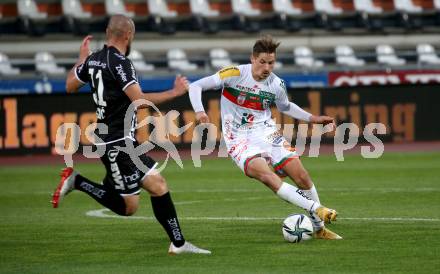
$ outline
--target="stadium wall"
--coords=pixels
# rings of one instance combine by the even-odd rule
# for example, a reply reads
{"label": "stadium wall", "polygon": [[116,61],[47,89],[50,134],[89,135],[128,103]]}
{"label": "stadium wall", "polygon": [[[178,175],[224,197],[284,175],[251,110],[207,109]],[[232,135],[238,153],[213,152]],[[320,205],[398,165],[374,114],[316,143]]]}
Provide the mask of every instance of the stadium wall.
{"label": "stadium wall", "polygon": [[[424,85],[362,86],[349,87],[289,89],[289,95],[298,105],[315,114],[322,113],[336,117],[339,123],[352,122],[359,128],[360,136],[367,123],[383,123],[386,127],[386,134],[378,136],[383,142],[402,142],[440,140],[440,127],[431,124],[440,100],[439,84]],[[77,94],[33,94],[0,96],[0,155],[24,155],[28,154],[55,153],[55,146],[62,147],[56,137],[58,128],[64,123],[76,123],[81,132],[61,131],[61,140],[69,140],[78,133],[80,153],[83,145],[90,145],[93,139],[92,128],[87,127],[95,122],[94,104],[90,94],[79,93]],[[148,139],[160,147],[170,141],[178,147],[189,147],[192,141],[200,141],[200,135],[195,130],[195,118],[187,95],[169,103],[158,106],[160,113],[151,108],[138,110],[138,121],[146,121],[146,125],[138,129],[137,137],[142,142]],[[220,141],[220,91],[206,92],[204,103],[213,124],[217,126],[217,130],[209,130],[206,134],[208,141]],[[283,128],[283,132],[294,144],[298,133],[298,121],[280,114],[274,109],[274,117],[278,123],[292,125]],[[326,134],[323,138],[323,142],[332,142],[332,135]],[[76,149],[67,141],[64,149]],[[312,127],[306,131],[309,138],[312,133]],[[190,126],[183,131],[185,124]]]}

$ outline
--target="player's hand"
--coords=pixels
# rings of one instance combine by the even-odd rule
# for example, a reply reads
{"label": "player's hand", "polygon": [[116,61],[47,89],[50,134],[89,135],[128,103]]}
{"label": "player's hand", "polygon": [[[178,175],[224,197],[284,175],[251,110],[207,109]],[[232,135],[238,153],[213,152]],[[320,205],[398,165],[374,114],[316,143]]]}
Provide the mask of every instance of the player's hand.
{"label": "player's hand", "polygon": [[203,111],[199,111],[201,112],[196,112],[196,118],[197,122],[202,123],[209,123],[210,121],[208,115]]}
{"label": "player's hand", "polygon": [[188,91],[189,87],[189,82],[186,77],[179,75],[177,75],[175,79],[174,84],[173,90],[175,97],[180,96],[184,94]]}
{"label": "player's hand", "polygon": [[90,54],[90,50],[89,46],[90,42],[93,38],[93,36],[89,35],[85,37],[82,42],[80,48],[79,56],[80,60],[84,61]]}
{"label": "player's hand", "polygon": [[335,124],[334,118],[329,116],[318,116],[312,115],[311,119],[310,117],[310,122],[316,124],[330,125],[331,127],[331,131],[335,130],[336,127]]}

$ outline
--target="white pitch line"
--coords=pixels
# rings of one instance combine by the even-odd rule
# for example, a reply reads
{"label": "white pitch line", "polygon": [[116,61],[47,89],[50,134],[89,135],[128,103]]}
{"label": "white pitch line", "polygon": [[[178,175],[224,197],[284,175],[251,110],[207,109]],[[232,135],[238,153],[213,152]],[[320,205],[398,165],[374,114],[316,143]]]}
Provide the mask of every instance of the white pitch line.
{"label": "white pitch line", "polygon": [[[413,189],[403,188],[380,188],[382,187],[374,188],[365,187],[357,188],[326,188],[324,187],[319,189],[320,192],[348,192],[352,193],[363,192],[388,193],[398,192],[406,193],[410,192],[413,193],[436,192],[440,192],[440,188],[433,188],[429,187]],[[200,189],[178,190],[172,190],[173,193],[257,193],[259,192],[263,193],[267,193],[267,189],[260,188],[262,189]]]}
{"label": "white pitch line", "polygon": [[[276,220],[282,220],[285,218],[279,217],[246,217],[241,217],[179,217],[180,220],[213,221],[253,221]],[[389,217],[348,217],[344,218],[338,218],[338,220],[345,220],[368,221],[377,221],[394,222],[411,221],[434,222],[439,222],[440,219],[436,218],[415,218],[393,217],[387,218]],[[138,220],[155,220],[155,217],[149,216],[126,216],[112,215],[106,214],[111,211],[108,209],[101,209],[97,210],[93,210],[86,212],[86,215],[90,217],[107,218],[129,219]]]}

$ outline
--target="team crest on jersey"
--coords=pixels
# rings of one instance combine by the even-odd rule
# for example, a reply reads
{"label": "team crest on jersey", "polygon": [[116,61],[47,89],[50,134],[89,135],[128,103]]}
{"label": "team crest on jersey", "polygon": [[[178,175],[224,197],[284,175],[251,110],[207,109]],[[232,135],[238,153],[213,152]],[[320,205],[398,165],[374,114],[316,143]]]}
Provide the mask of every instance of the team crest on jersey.
{"label": "team crest on jersey", "polygon": [[280,86],[285,92],[286,90],[286,85],[284,80],[280,79]]}
{"label": "team crest on jersey", "polygon": [[237,98],[237,102],[240,106],[241,105],[245,102],[246,98],[246,92],[240,92],[239,96]]}
{"label": "team crest on jersey", "polygon": [[237,76],[240,76],[240,70],[236,67],[227,67],[219,71],[219,75],[222,80],[226,78]]}
{"label": "team crest on jersey", "polygon": [[267,99],[263,99],[262,102],[263,109],[265,109],[269,108],[271,104],[271,100]]}

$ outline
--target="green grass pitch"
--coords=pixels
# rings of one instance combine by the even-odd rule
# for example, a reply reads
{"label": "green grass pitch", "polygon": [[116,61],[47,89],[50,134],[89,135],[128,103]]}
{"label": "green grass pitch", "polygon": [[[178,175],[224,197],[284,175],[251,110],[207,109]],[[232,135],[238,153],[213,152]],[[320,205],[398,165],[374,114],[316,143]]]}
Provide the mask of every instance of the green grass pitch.
{"label": "green grass pitch", "polygon": [[[83,193],[75,192],[66,197],[57,210],[50,207],[50,195],[57,184],[60,166],[32,166],[0,167],[0,273],[238,273],[439,273],[440,265],[440,153],[389,153],[378,159],[365,159],[358,156],[347,156],[345,162],[337,162],[334,157],[302,158],[317,187],[323,204],[339,210],[339,220],[329,227],[344,237],[342,241],[312,240],[298,244],[289,244],[282,239],[281,220],[291,213],[303,213],[300,209],[281,200],[260,183],[245,177],[230,159],[204,160],[201,168],[194,168],[191,161],[185,161],[183,170],[171,162],[163,173],[170,186],[186,238],[197,245],[213,250],[211,256],[191,255],[167,256],[168,241],[159,224],[153,218],[150,202],[146,192],[142,194],[140,211],[132,218],[105,218],[86,216],[87,212],[99,210],[103,208]],[[104,173],[104,167],[98,164],[79,164],[74,167],[87,177],[99,181]],[[108,212],[98,211],[104,215],[113,215]]]}

